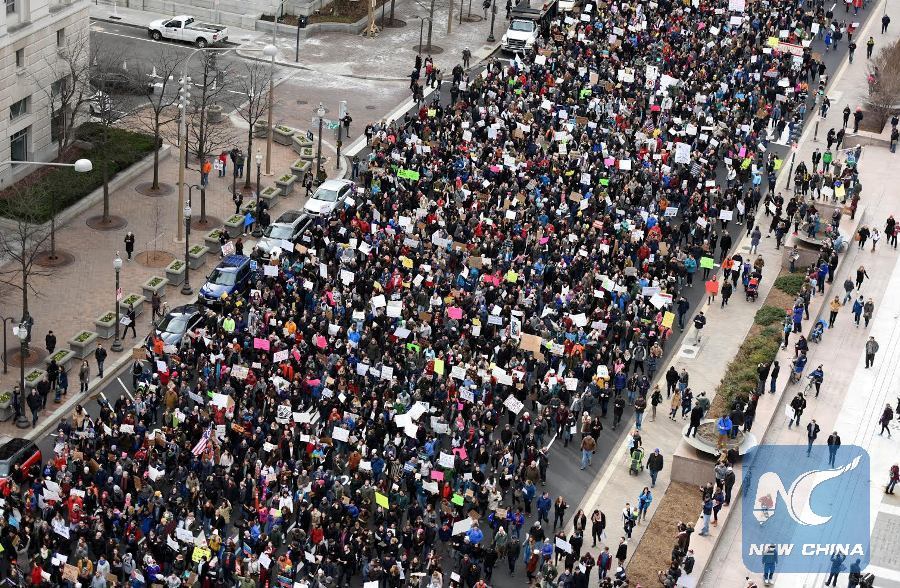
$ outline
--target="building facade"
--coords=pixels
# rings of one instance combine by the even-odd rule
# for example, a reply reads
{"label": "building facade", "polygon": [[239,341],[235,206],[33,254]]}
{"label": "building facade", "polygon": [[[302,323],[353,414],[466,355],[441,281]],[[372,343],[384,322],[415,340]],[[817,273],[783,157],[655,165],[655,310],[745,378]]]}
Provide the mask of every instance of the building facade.
{"label": "building facade", "polygon": [[[89,21],[89,5],[87,0],[5,0],[5,10],[0,11],[0,161],[51,160],[58,154],[57,135],[59,131],[59,91],[74,78],[78,78],[88,65]],[[0,165],[0,189],[35,169],[29,165]]]}

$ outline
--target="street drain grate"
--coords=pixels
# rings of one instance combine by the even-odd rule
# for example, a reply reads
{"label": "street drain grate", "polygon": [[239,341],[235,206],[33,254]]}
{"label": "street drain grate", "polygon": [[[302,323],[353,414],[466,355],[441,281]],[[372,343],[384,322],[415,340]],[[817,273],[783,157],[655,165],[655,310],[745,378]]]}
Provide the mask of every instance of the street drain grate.
{"label": "street drain grate", "polygon": [[297,100],[296,103],[298,105],[304,105],[308,104],[308,101],[306,100]]}
{"label": "street drain grate", "polygon": [[366,105],[365,108],[367,110],[375,110],[376,108],[376,106],[372,105]]}

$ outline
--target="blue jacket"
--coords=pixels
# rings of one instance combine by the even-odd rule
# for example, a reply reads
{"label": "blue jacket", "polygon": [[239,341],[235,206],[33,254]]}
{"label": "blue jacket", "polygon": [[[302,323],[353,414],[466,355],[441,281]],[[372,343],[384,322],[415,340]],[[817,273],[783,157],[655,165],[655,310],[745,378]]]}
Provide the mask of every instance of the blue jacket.
{"label": "blue jacket", "polygon": [[536,506],[539,511],[549,512],[551,505],[551,500],[549,496],[543,496],[543,495],[536,500]]}

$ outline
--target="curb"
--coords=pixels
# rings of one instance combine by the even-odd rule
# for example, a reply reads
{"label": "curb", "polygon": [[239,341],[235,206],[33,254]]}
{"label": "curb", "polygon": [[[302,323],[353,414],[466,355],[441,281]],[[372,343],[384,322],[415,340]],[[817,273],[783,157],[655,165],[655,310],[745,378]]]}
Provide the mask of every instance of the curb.
{"label": "curb", "polygon": [[73,410],[75,405],[81,404],[87,399],[99,395],[107,385],[120,375],[126,364],[133,359],[128,355],[124,355],[106,369],[106,375],[101,379],[95,381],[89,388],[87,392],[68,395],[65,401],[55,407],[49,415],[41,418],[37,426],[29,430],[23,437],[36,442],[55,428],[66,415]]}
{"label": "curb", "polygon": [[[109,23],[146,31],[148,27],[147,26],[121,20],[117,20],[111,16],[103,18],[105,17],[88,16],[90,21]],[[225,41],[220,44],[223,51],[240,47],[240,44],[229,41]],[[194,47],[192,44],[180,43],[177,45],[185,48]]]}
{"label": "curb", "polygon": [[[323,74],[333,75],[339,77],[362,80],[373,81],[402,82],[407,80],[407,77],[369,76],[353,74],[345,74],[333,73],[297,63],[276,59],[275,64],[283,67]],[[235,51],[238,56],[244,59],[270,64],[272,59],[261,58],[241,50],[243,46],[239,46]]]}

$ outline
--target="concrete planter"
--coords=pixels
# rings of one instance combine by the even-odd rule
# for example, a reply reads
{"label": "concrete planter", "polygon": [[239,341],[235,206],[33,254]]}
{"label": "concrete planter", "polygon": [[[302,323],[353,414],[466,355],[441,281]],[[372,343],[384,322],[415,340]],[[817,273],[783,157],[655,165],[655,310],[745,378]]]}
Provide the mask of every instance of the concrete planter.
{"label": "concrete planter", "polygon": [[183,283],[185,275],[185,266],[183,260],[174,260],[167,266],[165,271],[169,284],[175,286],[180,285]]}
{"label": "concrete planter", "polygon": [[290,167],[291,171],[298,180],[300,180],[305,177],[306,173],[310,170],[312,162],[307,160],[301,159],[297,159]]}
{"label": "concrete planter", "polygon": [[315,149],[311,146],[302,148],[297,152],[301,159],[306,160],[311,162],[316,156]]}
{"label": "concrete planter", "polygon": [[106,339],[112,338],[114,334],[116,317],[114,312],[109,312],[97,318],[94,322],[97,335],[101,338]]}
{"label": "concrete planter", "polygon": [[313,142],[308,135],[299,134],[295,134],[292,139],[291,146],[295,153],[300,154],[302,149],[307,148],[313,147]]}
{"label": "concrete planter", "polygon": [[45,363],[49,366],[50,360],[55,359],[61,371],[68,371],[68,364],[75,356],[74,351],[64,348],[57,350],[50,356],[45,359]]}
{"label": "concrete planter", "polygon": [[219,123],[223,121],[223,110],[221,106],[216,104],[214,104],[207,107],[207,118],[208,122],[213,123]]}
{"label": "concrete planter", "polygon": [[210,250],[208,246],[196,245],[189,250],[189,264],[191,269],[197,269],[204,265],[206,256]]}
{"label": "concrete planter", "polygon": [[34,388],[45,377],[47,372],[41,369],[34,368],[25,372],[25,388]]}
{"label": "concrete planter", "polygon": [[255,210],[256,201],[255,196],[250,199],[244,204],[242,205],[241,209],[242,213],[247,214],[245,213],[249,212],[253,214]]}
{"label": "concrete planter", "polygon": [[224,229],[214,229],[206,234],[204,237],[204,241],[207,246],[212,250],[216,250],[220,247],[219,238],[220,234],[226,230]]}
{"label": "concrete planter", "polygon": [[253,134],[254,138],[267,138],[268,134],[268,127],[267,123],[263,122],[258,122],[254,125]]}
{"label": "concrete planter", "polygon": [[166,287],[170,281],[166,278],[158,276],[154,276],[142,284],[142,289],[143,295],[147,300],[152,299],[153,294],[159,294],[160,298],[164,298],[166,293]]}
{"label": "concrete planter", "polygon": [[225,221],[224,224],[229,235],[236,235],[242,232],[244,216],[239,214],[235,214]]}
{"label": "concrete planter", "polygon": [[145,296],[135,293],[131,293],[119,302],[120,315],[124,315],[128,313],[131,307],[133,306],[136,318],[143,313],[143,306],[146,300]]}
{"label": "concrete planter", "polygon": [[265,201],[271,206],[274,200],[279,197],[282,193],[280,188],[272,186],[269,186],[260,192],[260,199]]}
{"label": "concrete planter", "polygon": [[82,331],[67,342],[76,357],[80,359],[84,359],[90,356],[96,348],[98,333],[89,331]]}
{"label": "concrete planter", "polygon": [[292,193],[294,189],[294,185],[297,178],[292,174],[286,174],[275,180],[276,186],[280,189],[283,196],[286,197]]}
{"label": "concrete planter", "polygon": [[273,134],[273,141],[284,146],[291,146],[295,130],[284,126],[275,126]]}

